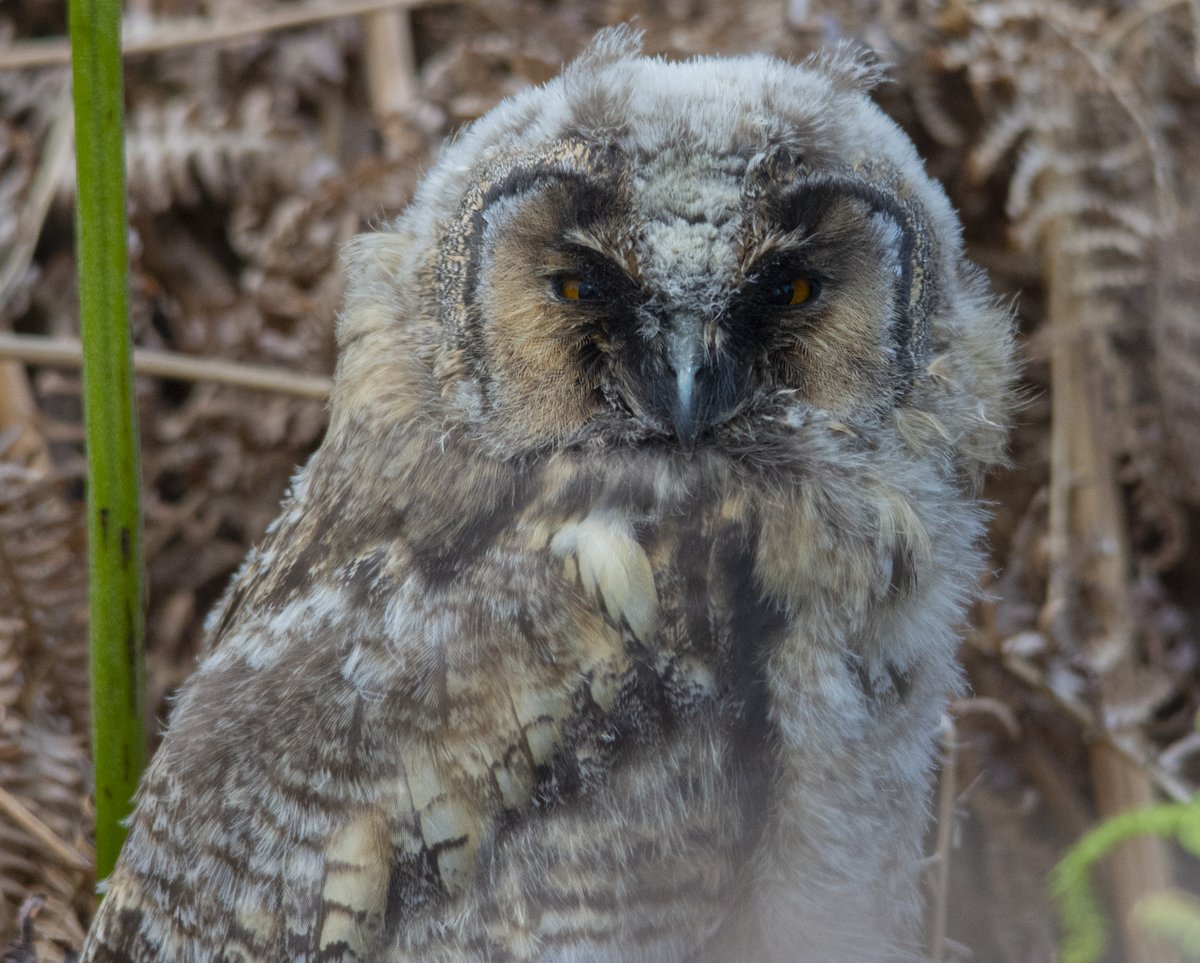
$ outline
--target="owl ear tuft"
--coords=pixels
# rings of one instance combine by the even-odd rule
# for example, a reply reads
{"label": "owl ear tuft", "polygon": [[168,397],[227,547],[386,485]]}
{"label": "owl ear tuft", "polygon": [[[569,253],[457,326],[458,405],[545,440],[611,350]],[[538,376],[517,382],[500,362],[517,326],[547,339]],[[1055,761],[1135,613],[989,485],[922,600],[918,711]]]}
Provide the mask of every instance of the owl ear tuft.
{"label": "owl ear tuft", "polygon": [[643,52],[644,31],[626,22],[599,30],[573,63],[569,69],[578,69],[589,70],[607,66],[637,57]]}
{"label": "owl ear tuft", "polygon": [[834,46],[821,49],[805,59],[801,65],[828,78],[838,91],[865,93],[887,80],[887,65],[883,64],[874,50],[852,40],[842,40]]}

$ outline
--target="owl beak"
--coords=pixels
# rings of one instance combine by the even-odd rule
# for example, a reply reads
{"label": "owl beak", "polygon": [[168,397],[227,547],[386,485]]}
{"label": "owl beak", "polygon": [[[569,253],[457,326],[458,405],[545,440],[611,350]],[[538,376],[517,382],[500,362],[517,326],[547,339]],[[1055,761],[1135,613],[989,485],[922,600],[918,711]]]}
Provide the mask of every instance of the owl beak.
{"label": "owl beak", "polygon": [[667,362],[675,377],[675,383],[669,406],[671,421],[679,441],[686,450],[691,449],[704,425],[700,416],[700,400],[697,388],[697,375],[702,365],[704,354],[699,325],[694,323],[683,323],[669,334],[667,346]]}

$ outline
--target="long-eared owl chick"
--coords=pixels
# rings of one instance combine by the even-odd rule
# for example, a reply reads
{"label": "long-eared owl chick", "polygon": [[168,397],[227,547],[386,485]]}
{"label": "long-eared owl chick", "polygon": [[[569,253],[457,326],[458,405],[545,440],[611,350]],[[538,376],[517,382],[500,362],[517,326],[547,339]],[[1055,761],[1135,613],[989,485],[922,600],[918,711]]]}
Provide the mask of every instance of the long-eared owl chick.
{"label": "long-eared owl chick", "polygon": [[864,95],[877,73],[860,55],[840,50],[796,66],[761,56],[670,63],[641,56],[637,34],[605,31],[559,78],[507,100],[449,144],[399,221],[352,244],[330,428],[260,547],[250,555],[211,621],[209,638],[142,786],[128,841],[84,950],[84,961],[447,963],[451,961],[876,961],[920,958],[919,877],[937,720],[959,683],[955,633],[980,565],[978,482],[1003,448],[1012,374],[1011,324],[964,256],[957,217],[907,139]]}

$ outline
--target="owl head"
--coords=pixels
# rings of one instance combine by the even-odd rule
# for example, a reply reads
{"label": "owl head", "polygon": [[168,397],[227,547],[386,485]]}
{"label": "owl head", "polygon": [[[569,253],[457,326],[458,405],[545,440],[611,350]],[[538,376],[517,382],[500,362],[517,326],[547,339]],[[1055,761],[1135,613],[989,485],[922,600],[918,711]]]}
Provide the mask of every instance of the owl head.
{"label": "owl head", "polygon": [[670,62],[642,56],[637,33],[620,27],[603,32],[559,78],[501,103],[448,146],[393,229],[358,241],[350,256],[352,287],[339,334],[342,352],[334,416],[364,404],[408,418],[414,396],[503,455],[518,455],[579,444],[631,445],[691,450],[769,431],[782,412],[817,413],[855,426],[892,425],[916,434],[932,431],[983,462],[994,457],[1007,382],[1009,323],[986,298],[976,272],[964,259],[957,218],[940,187],[927,176],[911,142],[865,95],[879,73],[861,52],[842,48],[795,66],[763,55]]}

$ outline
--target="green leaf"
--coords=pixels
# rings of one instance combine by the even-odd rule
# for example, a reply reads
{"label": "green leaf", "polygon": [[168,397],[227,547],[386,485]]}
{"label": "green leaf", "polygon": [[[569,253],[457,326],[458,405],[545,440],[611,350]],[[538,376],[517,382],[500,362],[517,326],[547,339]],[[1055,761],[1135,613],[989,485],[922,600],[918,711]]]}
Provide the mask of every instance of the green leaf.
{"label": "green leaf", "polygon": [[1051,875],[1050,890],[1059,910],[1064,932],[1060,953],[1063,963],[1093,963],[1103,955],[1107,946],[1107,929],[1104,915],[1092,885],[1091,874],[1094,865],[1123,841],[1142,835],[1173,837],[1189,848],[1195,845],[1200,824],[1200,800],[1194,799],[1187,803],[1157,805],[1118,814],[1093,829],[1070,849]]}

